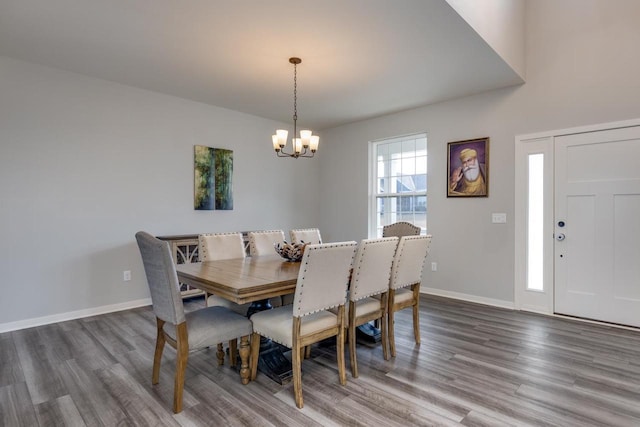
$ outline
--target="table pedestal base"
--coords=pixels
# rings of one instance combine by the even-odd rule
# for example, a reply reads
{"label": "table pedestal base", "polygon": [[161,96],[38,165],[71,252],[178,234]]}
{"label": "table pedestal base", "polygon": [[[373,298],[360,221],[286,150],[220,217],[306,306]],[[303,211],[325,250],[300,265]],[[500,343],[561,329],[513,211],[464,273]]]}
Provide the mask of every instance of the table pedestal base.
{"label": "table pedestal base", "polygon": [[[260,352],[258,362],[258,370],[266,375],[273,380],[282,385],[291,381],[292,377],[292,366],[290,360],[285,357],[283,353],[289,350],[285,347],[276,343],[269,339],[261,337],[260,346]],[[259,311],[271,309],[272,307],[268,300],[261,300],[253,303],[248,310],[247,317],[251,318],[251,315]]]}
{"label": "table pedestal base", "polygon": [[260,353],[258,364],[258,369],[274,381],[282,385],[289,383],[292,378],[292,366],[290,360],[285,357],[283,352],[288,350],[288,349],[270,340],[261,338]]}
{"label": "table pedestal base", "polygon": [[371,343],[375,344],[381,341],[381,331],[372,324],[374,323],[366,323],[356,328],[356,334],[357,340],[362,341],[366,343]]}

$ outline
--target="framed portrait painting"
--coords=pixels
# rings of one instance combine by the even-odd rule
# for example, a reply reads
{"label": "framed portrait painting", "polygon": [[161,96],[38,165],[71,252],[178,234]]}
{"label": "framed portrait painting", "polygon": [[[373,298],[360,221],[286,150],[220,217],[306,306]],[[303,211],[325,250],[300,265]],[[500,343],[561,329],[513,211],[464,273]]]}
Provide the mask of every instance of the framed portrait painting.
{"label": "framed portrait painting", "polygon": [[489,137],[461,141],[449,142],[448,144],[447,181],[448,185],[447,192],[447,197],[488,197],[489,183]]}

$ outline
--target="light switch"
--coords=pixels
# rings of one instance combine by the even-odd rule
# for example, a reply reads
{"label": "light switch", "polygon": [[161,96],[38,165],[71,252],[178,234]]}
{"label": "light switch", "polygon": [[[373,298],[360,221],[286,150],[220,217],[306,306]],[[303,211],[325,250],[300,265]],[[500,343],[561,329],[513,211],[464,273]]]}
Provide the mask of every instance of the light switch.
{"label": "light switch", "polygon": [[507,214],[505,213],[492,213],[492,223],[506,223],[507,221]]}

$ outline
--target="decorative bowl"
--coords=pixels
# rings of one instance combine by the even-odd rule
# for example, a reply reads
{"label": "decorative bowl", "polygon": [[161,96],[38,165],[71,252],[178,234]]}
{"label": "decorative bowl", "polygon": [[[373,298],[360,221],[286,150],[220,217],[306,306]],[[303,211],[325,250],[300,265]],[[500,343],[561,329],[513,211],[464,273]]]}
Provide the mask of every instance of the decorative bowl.
{"label": "decorative bowl", "polygon": [[302,242],[294,244],[290,244],[286,242],[274,244],[275,251],[282,257],[291,262],[296,262],[300,261],[303,255],[305,249],[306,243]]}

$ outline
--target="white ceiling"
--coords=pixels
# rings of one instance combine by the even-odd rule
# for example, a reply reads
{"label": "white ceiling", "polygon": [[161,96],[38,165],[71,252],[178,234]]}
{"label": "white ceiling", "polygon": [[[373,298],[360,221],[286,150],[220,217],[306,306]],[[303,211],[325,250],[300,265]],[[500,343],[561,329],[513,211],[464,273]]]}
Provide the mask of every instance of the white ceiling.
{"label": "white ceiling", "polygon": [[290,123],[293,110],[293,66],[287,61],[290,56],[300,56],[304,62],[298,66],[298,125],[316,130],[520,83],[521,79],[444,0],[77,0],[0,0],[0,55],[11,57]]}

